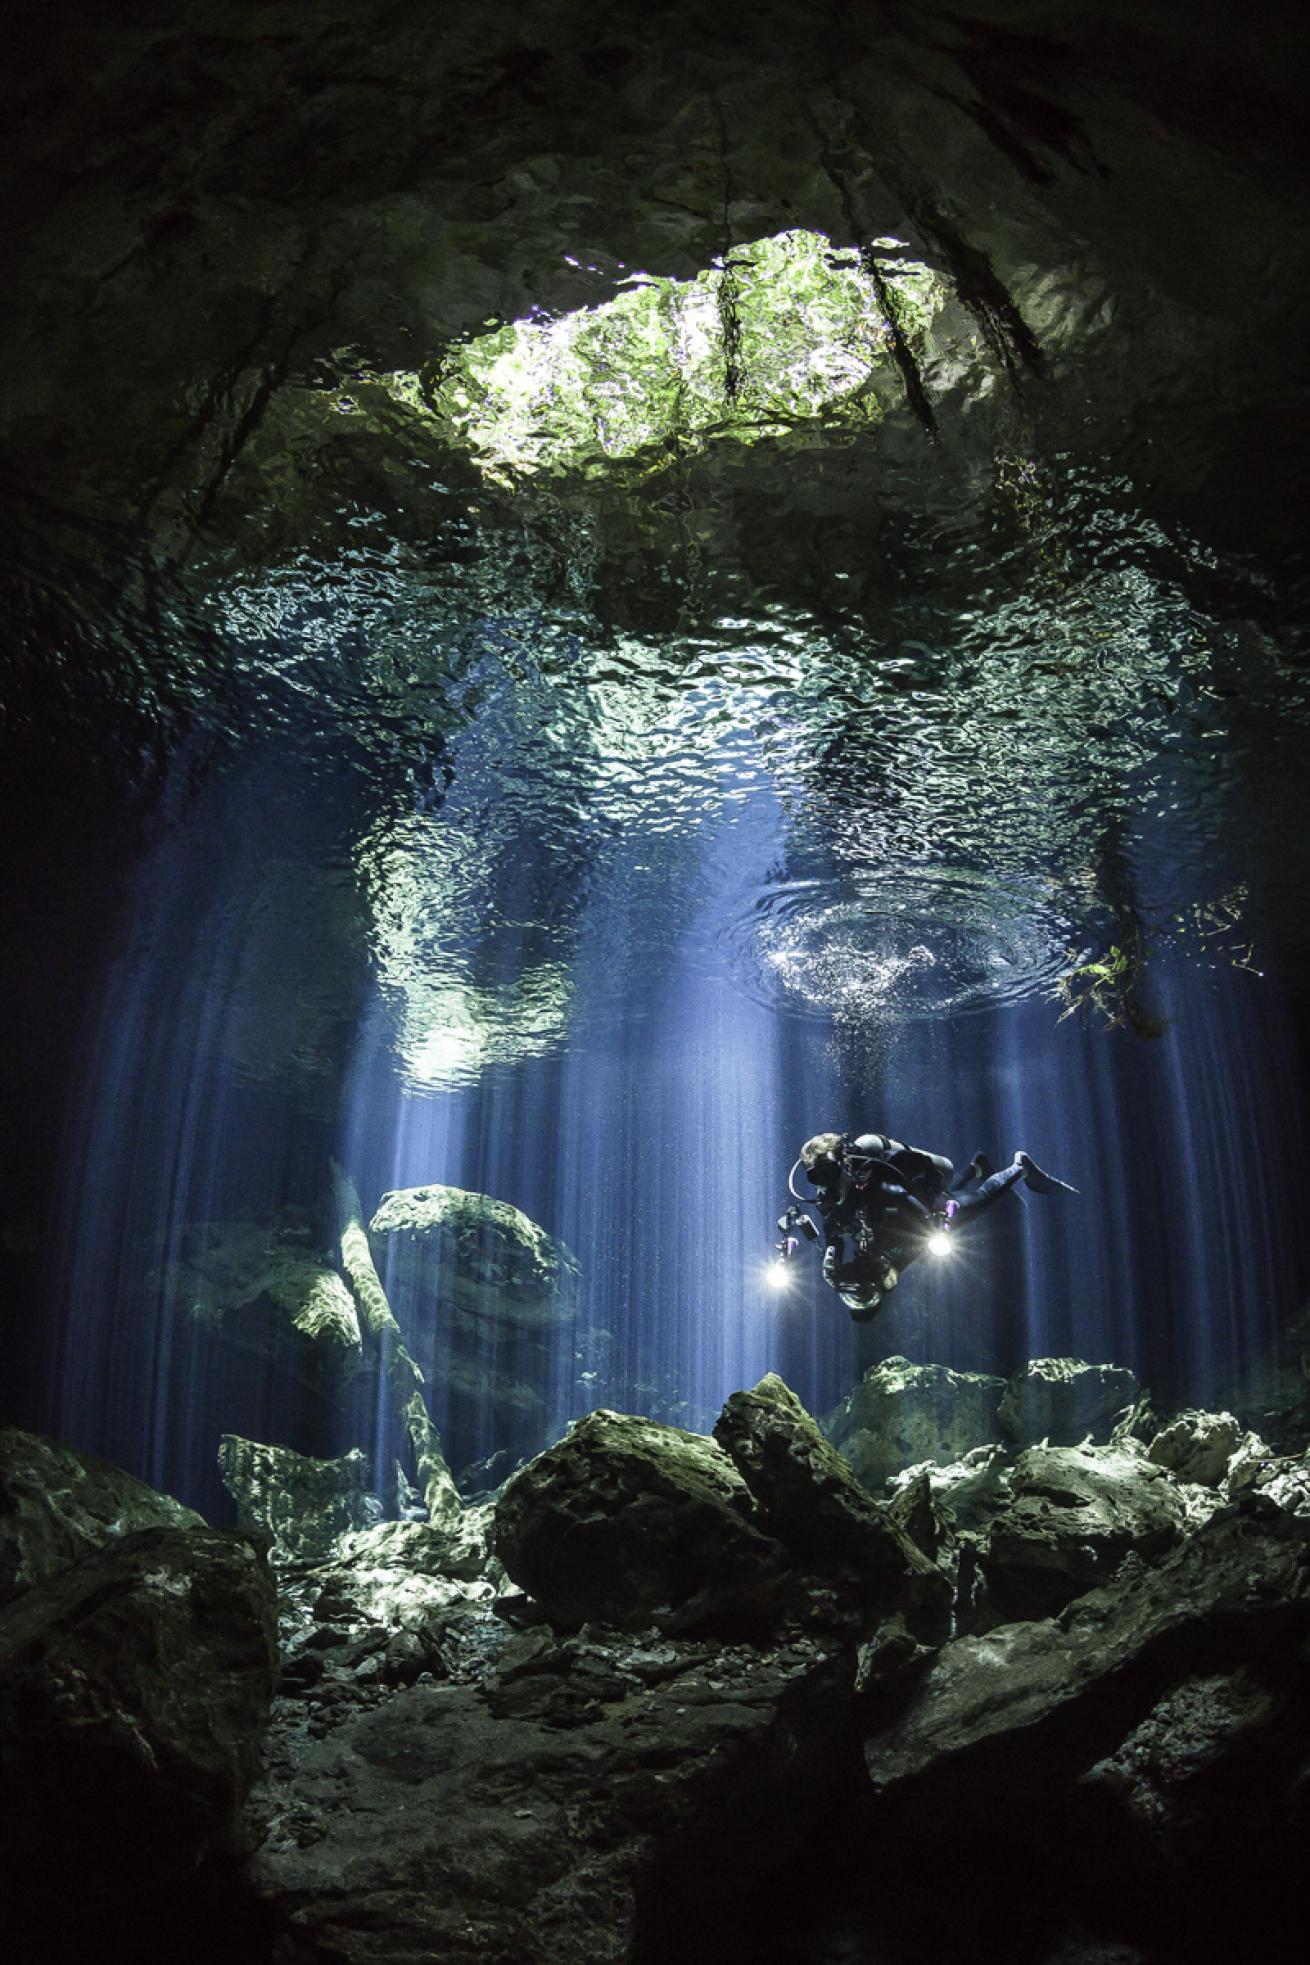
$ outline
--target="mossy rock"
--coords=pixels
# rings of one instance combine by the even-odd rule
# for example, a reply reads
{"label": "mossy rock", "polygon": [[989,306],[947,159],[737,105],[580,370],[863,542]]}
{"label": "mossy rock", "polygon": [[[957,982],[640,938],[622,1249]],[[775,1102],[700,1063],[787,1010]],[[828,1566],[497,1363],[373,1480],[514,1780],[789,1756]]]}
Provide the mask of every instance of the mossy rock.
{"label": "mossy rock", "polygon": [[452,1306],[479,1320],[533,1329],[572,1322],[578,1311],[580,1276],[578,1261],[569,1249],[512,1204],[456,1187],[435,1184],[386,1194],[370,1224],[372,1236],[382,1244],[380,1264],[403,1321],[405,1296]]}

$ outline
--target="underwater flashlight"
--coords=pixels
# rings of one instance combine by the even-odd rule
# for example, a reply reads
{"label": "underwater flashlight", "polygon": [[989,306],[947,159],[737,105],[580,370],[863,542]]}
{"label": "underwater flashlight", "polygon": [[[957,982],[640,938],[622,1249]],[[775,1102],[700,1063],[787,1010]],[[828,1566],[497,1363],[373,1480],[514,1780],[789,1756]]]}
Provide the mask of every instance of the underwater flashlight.
{"label": "underwater flashlight", "polygon": [[930,1252],[937,1256],[942,1256],[949,1252],[951,1245],[951,1238],[946,1229],[942,1228],[935,1231],[929,1235],[927,1245]]}
{"label": "underwater flashlight", "polygon": [[764,1271],[763,1280],[766,1286],[777,1293],[790,1288],[793,1276],[785,1257],[780,1256],[777,1260],[770,1264]]}

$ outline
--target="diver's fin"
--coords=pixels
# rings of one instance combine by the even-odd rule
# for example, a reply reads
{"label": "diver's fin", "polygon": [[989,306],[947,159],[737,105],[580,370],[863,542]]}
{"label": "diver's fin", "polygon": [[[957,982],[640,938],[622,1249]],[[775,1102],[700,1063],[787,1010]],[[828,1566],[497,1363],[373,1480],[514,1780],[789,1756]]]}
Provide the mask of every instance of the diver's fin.
{"label": "diver's fin", "polygon": [[1024,1184],[1032,1191],[1044,1194],[1064,1192],[1075,1193],[1079,1191],[1070,1184],[1048,1174],[1038,1167],[1029,1155],[1020,1151],[1015,1153],[1015,1159],[1024,1167]]}
{"label": "diver's fin", "polygon": [[951,1191],[958,1192],[976,1181],[982,1181],[989,1177],[996,1170],[985,1153],[977,1152],[969,1165],[954,1183]]}

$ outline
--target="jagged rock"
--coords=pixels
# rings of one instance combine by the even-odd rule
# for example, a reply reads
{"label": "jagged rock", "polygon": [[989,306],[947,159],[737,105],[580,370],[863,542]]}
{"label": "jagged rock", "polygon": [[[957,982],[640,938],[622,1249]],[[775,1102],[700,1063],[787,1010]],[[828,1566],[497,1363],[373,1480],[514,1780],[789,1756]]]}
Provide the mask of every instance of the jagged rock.
{"label": "jagged rock", "polygon": [[1130,1551],[1154,1560],[1180,1540],[1189,1521],[1186,1500],[1168,1474],[1139,1453],[1108,1447],[1039,1447],[1021,1453],[1013,1469],[1010,1501],[983,1534],[979,1552],[992,1613],[1002,1620],[1051,1616],[1079,1595],[1110,1578]]}
{"label": "jagged rock", "polygon": [[440,1612],[472,1606],[488,1609],[503,1580],[503,1570],[489,1549],[490,1509],[468,1508],[451,1529],[416,1521],[385,1522],[342,1537],[331,1561],[316,1566],[308,1591],[316,1617],[366,1622],[395,1631],[411,1629]]}
{"label": "jagged rock", "polygon": [[408,1290],[449,1304],[480,1321],[534,1329],[570,1322],[578,1309],[579,1275],[577,1260],[567,1248],[511,1204],[451,1186],[431,1185],[385,1194],[370,1224],[370,1233],[384,1245],[386,1273],[401,1294]]}
{"label": "jagged rock", "polygon": [[396,1959],[440,1958],[444,1965],[478,1965],[489,1958],[613,1965],[631,1956],[638,1911],[724,1866],[757,1877],[795,1851],[831,1796],[849,1721],[854,1654],[832,1655],[808,1640],[772,1652],[591,1630],[562,1642],[540,1628],[512,1637],[457,1678],[398,1689],[377,1705],[369,1693],[339,1702],[329,1732],[305,1740],[296,1717],[283,1722],[251,1815],[264,1834],[251,1874],[260,1898],[287,1926],[280,1953],[289,1965],[330,1956],[342,1965],[385,1965]]}
{"label": "jagged rock", "polygon": [[906,1469],[888,1485],[893,1507],[905,1507],[904,1496],[926,1479],[934,1509],[941,1514],[952,1531],[981,1529],[1007,1504],[1011,1491],[1013,1459],[999,1444],[974,1449],[959,1461],[943,1466],[928,1463]]}
{"label": "jagged rock", "polygon": [[526,1462],[510,1448],[502,1448],[463,1468],[456,1478],[456,1483],[462,1494],[469,1500],[485,1500],[494,1497],[506,1481]]}
{"label": "jagged rock", "polygon": [[1096,1442],[1109,1441],[1117,1418],[1139,1399],[1141,1389],[1134,1373],[1126,1368],[1107,1364],[1093,1365],[1074,1358],[1033,1359],[1006,1385],[999,1407],[1001,1434],[1008,1444],[1019,1449],[1045,1441],[1054,1446],[1074,1446],[1089,1438]]}
{"label": "jagged rock", "polygon": [[132,1533],[33,1587],[0,1613],[0,1701],[7,1880],[20,1899],[56,1902],[71,1892],[84,1904],[166,1887],[189,1871],[208,1842],[227,1827],[254,1774],[276,1673],[273,1582],[250,1544],[240,1535],[201,1528],[156,1527]]}
{"label": "jagged rock", "polygon": [[934,1647],[919,1643],[900,1616],[896,1616],[881,1624],[873,1637],[858,1647],[855,1689],[857,1696],[867,1694],[874,1686],[880,1689],[905,1680],[927,1666],[934,1653]]}
{"label": "jagged rock", "polygon": [[900,1471],[923,1462],[948,1463],[997,1439],[998,1407],[1005,1380],[985,1374],[955,1371],[940,1365],[918,1365],[896,1355],[867,1370],[862,1380],[822,1422],[824,1432],[852,1467],[861,1484],[875,1492]]}
{"label": "jagged rock", "polygon": [[1149,1393],[1143,1390],[1132,1404],[1125,1408],[1115,1421],[1110,1437],[1110,1444],[1127,1446],[1134,1442],[1145,1447],[1160,1429],[1160,1419]]}
{"label": "jagged rock", "polygon": [[925,1466],[904,1478],[887,1506],[888,1517],[915,1545],[935,1563],[951,1540],[950,1524],[937,1504],[928,1470]]}
{"label": "jagged rock", "polygon": [[899,1607],[917,1634],[945,1637],[951,1592],[947,1581],[889,1512],[870,1499],[839,1452],[824,1438],[818,1426],[780,1377],[771,1372],[751,1390],[734,1393],[727,1401],[713,1434],[743,1477],[758,1508],[761,1527],[780,1541],[801,1569],[847,1568],[855,1592],[870,1609],[884,1615]]}
{"label": "jagged rock", "polygon": [[1225,1493],[1232,1499],[1248,1491],[1256,1493],[1291,1513],[1310,1518],[1310,1452],[1302,1455],[1272,1456],[1255,1435],[1248,1435],[1248,1443],[1234,1457],[1224,1484]]}
{"label": "jagged rock", "polygon": [[1216,1488],[1223,1480],[1234,1455],[1249,1436],[1239,1420],[1229,1412],[1186,1411],[1154,1435],[1148,1446],[1148,1459],[1176,1474],[1178,1479]]}
{"label": "jagged rock", "polygon": [[108,1462],[62,1442],[18,1429],[0,1429],[0,1604],[80,1558],[133,1531],[154,1526],[203,1527],[202,1516]]}
{"label": "jagged rock", "polygon": [[600,1409],[575,1422],[563,1441],[535,1459],[509,1482],[496,1505],[495,1547],[510,1577],[538,1602],[552,1621],[567,1627],[593,1619],[628,1628],[656,1623],[684,1628],[738,1628],[756,1618],[785,1567],[784,1551],[755,1525],[750,1491],[726,1454],[713,1440],[636,1417]]}
{"label": "jagged rock", "polygon": [[305,1219],[290,1209],[268,1221],[201,1222],[184,1231],[182,1257],[155,1272],[154,1281],[198,1324],[254,1342],[259,1334],[257,1308],[262,1302],[276,1307],[275,1328],[298,1331],[309,1340],[343,1352],[358,1350],[362,1340],[354,1299],[341,1277],[308,1251],[312,1233]]}
{"label": "jagged rock", "polygon": [[1247,1433],[1228,1463],[1222,1486],[1224,1492],[1230,1499],[1253,1486],[1275,1458],[1273,1450],[1257,1433]]}
{"label": "jagged rock", "polygon": [[289,1314],[293,1328],[312,1340],[337,1346],[345,1350],[358,1349],[362,1344],[358,1312],[349,1290],[339,1275],[320,1264],[307,1261],[285,1267],[269,1286],[269,1294]]}
{"label": "jagged rock", "polygon": [[381,1501],[367,1489],[368,1463],[358,1448],[336,1459],[315,1459],[279,1445],[259,1443],[227,1434],[220,1441],[219,1464],[224,1485],[235,1500],[239,1526],[270,1538],[272,1559],[279,1562],[317,1561],[330,1554],[340,1536],[379,1520]]}
{"label": "jagged rock", "polygon": [[[1139,1833],[1174,1863],[1223,1853],[1210,1847],[1218,1820],[1214,1805],[1223,1787],[1232,1783],[1235,1766],[1261,1759],[1282,1761],[1282,1778],[1269,1782],[1273,1797],[1282,1798],[1295,1771],[1307,1715],[1307,1688],[1291,1679],[1264,1678],[1243,1665],[1234,1670],[1190,1676],[1170,1689],[1109,1755],[1093,1765],[1081,1779],[1088,1788],[1102,1788],[1115,1807],[1129,1812]],[[1277,1730],[1285,1736],[1280,1744],[1271,1738]]]}
{"label": "jagged rock", "polygon": [[[958,1804],[966,1794],[988,1795],[1021,1742],[1030,1802],[1037,1804],[1051,1779],[1074,1778],[1120,1745],[1127,1731],[1153,1709],[1169,1685],[1199,1672],[1255,1665],[1266,1647],[1293,1648],[1310,1633],[1310,1524],[1258,1501],[1241,1510],[1220,1512],[1154,1567],[1132,1566],[1117,1580],[1071,1604],[1057,1619],[1007,1624],[980,1636],[962,1636],[940,1652],[902,1713],[865,1750],[870,1779],[881,1794],[931,1777],[938,1795],[949,1778]],[[1007,1779],[1002,1789],[1013,1803],[1016,1783]]]}

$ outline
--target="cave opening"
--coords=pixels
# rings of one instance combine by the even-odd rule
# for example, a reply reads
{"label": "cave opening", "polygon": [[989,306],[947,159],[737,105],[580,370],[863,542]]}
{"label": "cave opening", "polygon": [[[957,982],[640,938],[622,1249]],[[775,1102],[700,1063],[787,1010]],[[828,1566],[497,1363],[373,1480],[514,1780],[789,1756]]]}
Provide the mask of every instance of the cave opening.
{"label": "cave opening", "polygon": [[[801,8],[764,0],[750,20],[532,0],[508,22],[473,8],[271,6],[237,22],[209,0],[94,8],[20,6],[6,139],[11,285],[0,431],[9,538],[0,623],[9,812],[3,1237],[11,1282],[5,1422],[102,1457],[224,1528],[256,1526],[284,1563],[326,1562],[325,1545],[249,1499],[279,1451],[333,1535],[450,1522],[597,1413],[709,1437],[727,1400],[777,1373],[909,1535],[908,1469],[934,1460],[849,1417],[861,1385],[1008,1383],[1013,1413],[1036,1360],[1112,1374],[1119,1402],[1094,1440],[1011,1431],[1006,1451],[1137,1452],[1186,1411],[1221,1416],[1280,1466],[1307,1451],[1307,898],[1304,457],[1302,27],[1295,9],[1094,5],[1074,19],[1032,0]],[[928,1890],[931,1839],[865,1786],[849,1737],[821,1776],[828,1680],[799,1726],[817,1795],[762,1896],[743,1828],[714,1883],[713,1799],[641,1858],[634,1956],[652,1956],[700,1900],[721,1957],[775,1929],[789,1958],[925,1957],[932,1941],[881,1918],[868,1877],[834,1885],[866,1826]],[[1025,1186],[853,1319],[804,1243],[783,1272],[775,1227],[802,1142],[831,1128],[1005,1166],[1021,1148],[1077,1193]],[[1135,1964],[1202,1940],[1183,1885],[1214,1853],[1209,1774],[1148,1860],[1115,1753],[1146,1718],[1145,1694],[1085,1719],[1107,1780],[1053,1806],[1056,1866],[1018,1957],[1075,1965],[1097,1891],[1070,1851],[1100,1835],[1135,1877],[1100,1937]],[[982,1514],[951,1527],[952,1644],[1051,1621],[1117,1571],[1088,1556],[1072,1595],[997,1551]],[[1265,1675],[1213,1694],[1247,1777],[1302,1796],[1264,1824],[1271,1847],[1305,1818],[1297,1752],[1249,1731],[1305,1724],[1282,1634]],[[924,1612],[892,1666],[859,1664],[861,1710],[898,1741],[938,1630]],[[1099,1461],[1041,1488],[1048,1514],[1090,1507]],[[790,1808],[798,1776],[774,1742],[762,1790]],[[322,1924],[294,1958],[366,1957]],[[240,1945],[274,1942],[240,1890]],[[724,1643],[756,1641],[746,1586]],[[645,1835],[644,1803],[615,1789],[615,1817]],[[1004,1835],[974,1880],[1019,1862]],[[1001,1452],[995,1416],[961,1454]],[[1093,1778],[1061,1743],[1058,1781]],[[1001,1883],[985,1943],[1005,1944]],[[1151,1664],[1152,1698],[1185,1696]]]}

